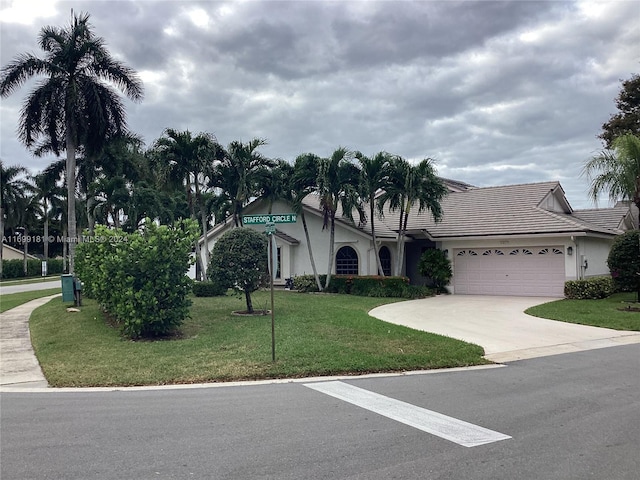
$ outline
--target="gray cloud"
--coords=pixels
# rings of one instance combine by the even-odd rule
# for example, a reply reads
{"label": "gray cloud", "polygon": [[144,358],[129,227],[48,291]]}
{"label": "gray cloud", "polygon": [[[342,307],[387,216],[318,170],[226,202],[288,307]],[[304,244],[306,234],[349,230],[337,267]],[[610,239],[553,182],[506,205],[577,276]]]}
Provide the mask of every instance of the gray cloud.
{"label": "gray cloud", "polygon": [[[222,144],[261,136],[268,140],[264,154],[291,160],[306,150],[326,156],[340,144],[369,154],[383,149],[413,160],[434,156],[440,174],[481,186],[560,179],[573,207],[588,207],[586,180],[579,177],[582,163],[602,146],[596,137],[602,125],[615,110],[614,100],[623,80],[639,70],[640,7],[632,1],[592,2],[383,1],[354,2],[299,1],[237,2],[203,1],[86,1],[55,3],[56,16],[32,19],[33,10],[23,14],[31,23],[2,22],[0,54],[3,65],[21,51],[37,52],[37,34],[42,25],[62,25],[69,21],[69,9],[89,11],[97,34],[104,37],[113,54],[139,72],[145,82],[146,98],[141,104],[127,103],[129,126],[151,144],[167,127],[214,133]],[[51,159],[35,159],[15,140],[16,116],[28,85],[0,104],[0,154],[7,163],[24,163],[37,170],[44,168]]]}

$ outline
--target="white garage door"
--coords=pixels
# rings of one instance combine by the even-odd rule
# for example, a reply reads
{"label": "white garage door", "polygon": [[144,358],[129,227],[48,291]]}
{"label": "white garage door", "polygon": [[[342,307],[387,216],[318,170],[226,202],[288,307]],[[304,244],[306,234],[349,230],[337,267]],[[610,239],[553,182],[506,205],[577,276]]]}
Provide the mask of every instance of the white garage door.
{"label": "white garage door", "polygon": [[454,272],[453,283],[456,294],[535,296],[564,296],[565,271],[564,248],[551,246],[549,247],[486,248],[478,249],[463,249],[454,251]]}

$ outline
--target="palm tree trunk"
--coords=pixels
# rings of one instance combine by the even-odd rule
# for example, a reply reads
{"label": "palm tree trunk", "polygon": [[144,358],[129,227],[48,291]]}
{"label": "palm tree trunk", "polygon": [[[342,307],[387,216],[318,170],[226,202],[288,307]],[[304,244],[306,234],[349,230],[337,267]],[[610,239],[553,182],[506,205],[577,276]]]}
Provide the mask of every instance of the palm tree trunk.
{"label": "palm tree trunk", "polygon": [[67,271],[68,272],[67,268],[68,252],[68,244],[67,240],[68,226],[64,226],[63,229],[63,272]]}
{"label": "palm tree trunk", "polygon": [[203,234],[204,261],[202,266],[205,271],[202,272],[203,278],[206,278],[206,270],[210,262],[210,253],[208,245],[207,228],[207,217],[204,204],[201,197],[200,192],[199,185],[196,177],[195,187],[196,191],[196,199],[201,215],[202,230]]}
{"label": "palm tree trunk", "polygon": [[308,228],[305,215],[303,209],[300,214],[302,220],[308,251],[309,256],[312,269],[317,286],[319,291],[323,291],[323,289],[317,270],[312,250]]}
{"label": "palm tree trunk", "polygon": [[404,208],[404,202],[400,212],[400,220],[399,225],[398,236],[396,246],[396,260],[394,270],[394,276],[401,276],[401,264],[402,252],[401,250],[403,245],[404,235],[402,227],[403,226]]}
{"label": "palm tree trunk", "polygon": [[334,252],[335,228],[335,212],[332,212],[331,216],[330,239],[330,244],[328,265],[327,274],[325,284],[325,291],[329,287],[332,271]]}
{"label": "palm tree trunk", "polygon": [[73,274],[74,270],[75,250],[77,238],[76,212],[75,203],[76,169],[76,161],[75,154],[76,146],[73,137],[74,129],[71,120],[71,113],[67,112],[67,118],[66,151],[67,155],[66,162],[67,184],[67,210],[68,238],[69,274]]}
{"label": "palm tree trunk", "polygon": [[89,234],[93,236],[95,225],[95,217],[94,213],[95,201],[95,197],[91,195],[87,197],[86,210],[88,224]]}
{"label": "palm tree trunk", "polygon": [[26,227],[25,227],[23,231],[23,268],[24,276],[27,277],[28,275],[28,266],[27,262],[28,248],[28,231]]}
{"label": "palm tree trunk", "polygon": [[44,261],[46,262],[48,259],[48,250],[49,246],[48,233],[48,204],[45,198],[44,205],[44,240]]}
{"label": "palm tree trunk", "polygon": [[380,276],[384,276],[384,272],[382,268],[379,252],[377,240],[375,231],[374,216],[374,207],[375,197],[371,196],[369,200],[370,208],[370,214],[372,234],[373,242],[375,257],[376,261],[377,271]]}

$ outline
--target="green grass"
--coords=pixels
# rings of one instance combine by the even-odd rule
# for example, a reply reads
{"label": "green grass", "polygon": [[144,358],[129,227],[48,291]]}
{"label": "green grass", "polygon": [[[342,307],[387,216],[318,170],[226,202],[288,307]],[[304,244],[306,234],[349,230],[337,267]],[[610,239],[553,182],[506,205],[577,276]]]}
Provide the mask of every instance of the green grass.
{"label": "green grass", "polygon": [[538,317],[567,322],[621,330],[627,330],[640,331],[640,312],[626,311],[620,311],[628,306],[639,308],[639,303],[634,303],[636,299],[636,293],[619,293],[605,299],[597,300],[572,300],[564,299],[528,308],[525,313]]}
{"label": "green grass", "polygon": [[[244,309],[244,302],[236,297],[194,298],[190,319],[184,322],[181,339],[133,342],[122,338],[117,329],[108,325],[95,302],[86,299],[80,313],[67,313],[61,301],[55,300],[34,311],[30,322],[32,342],[45,375],[52,386],[119,386],[172,384],[256,379],[287,378],[321,375],[415,370],[486,364],[481,347],[452,339],[382,322],[366,314],[371,308],[390,301],[386,299],[338,295],[315,295],[276,291],[276,363],[271,363],[271,316],[245,317],[232,316],[231,311]],[[255,309],[268,307],[269,292],[256,292],[253,297]]]}
{"label": "green grass", "polygon": [[51,289],[34,291],[24,292],[9,294],[3,294],[0,298],[0,312],[3,312],[28,302],[34,299],[44,297],[58,293],[62,293],[60,287]]}

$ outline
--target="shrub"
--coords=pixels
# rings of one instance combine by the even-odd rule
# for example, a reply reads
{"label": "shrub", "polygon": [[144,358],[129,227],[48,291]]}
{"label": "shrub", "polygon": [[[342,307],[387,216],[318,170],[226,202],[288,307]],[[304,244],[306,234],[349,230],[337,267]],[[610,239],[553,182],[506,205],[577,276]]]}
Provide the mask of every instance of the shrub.
{"label": "shrub", "polygon": [[611,248],[607,261],[615,287],[619,291],[636,291],[640,292],[640,230],[633,230],[616,237]]}
{"label": "shrub", "polygon": [[435,288],[440,292],[445,291],[445,287],[449,282],[452,276],[452,272],[451,263],[444,252],[440,250],[431,248],[426,250],[422,255],[419,261],[418,268],[420,274],[431,279]]}
{"label": "shrub", "polygon": [[[414,295],[408,291],[408,277],[364,276],[337,275],[332,277],[330,285],[325,291],[329,293],[351,294],[361,296],[384,297],[407,298],[407,295]],[[294,289],[303,292],[318,292],[317,286],[313,275],[304,275],[293,278]],[[324,284],[325,275],[320,275],[321,284]]]}
{"label": "shrub", "polygon": [[132,338],[163,336],[175,332],[187,316],[190,302],[187,296],[191,289],[191,281],[186,275],[191,262],[190,255],[193,243],[199,233],[197,223],[189,220],[177,223],[172,226],[157,225],[147,218],[143,231],[127,234],[120,230],[111,230],[103,226],[97,226],[90,241],[79,244],[76,251],[76,274],[84,283],[85,294],[94,298],[113,316],[125,335]]}
{"label": "shrub", "polygon": [[226,294],[227,288],[223,286],[216,282],[208,281],[201,282],[194,282],[192,286],[193,293],[197,297],[208,297],[221,296]]}
{"label": "shrub", "polygon": [[[21,278],[25,277],[24,272],[24,263],[23,259],[15,259],[11,260],[3,260],[3,267],[2,278],[5,279]],[[34,277],[41,275],[42,271],[42,261],[34,259],[27,259],[27,276]],[[62,273],[62,259],[51,259],[47,261],[47,274],[49,275]]]}
{"label": "shrub", "polygon": [[223,235],[215,244],[212,252],[210,265],[207,275],[212,281],[225,288],[234,288],[244,293],[248,313],[253,313],[253,307],[250,294],[261,286],[264,282],[267,269],[267,238],[262,234],[250,228],[234,228]]}
{"label": "shrub", "polygon": [[565,281],[564,294],[567,299],[601,299],[609,296],[615,291],[612,277],[593,277],[581,280]]}
{"label": "shrub", "polygon": [[[301,275],[293,278],[293,288],[300,292],[317,292],[318,290],[314,275]],[[320,281],[323,286],[327,275],[320,275]]]}

